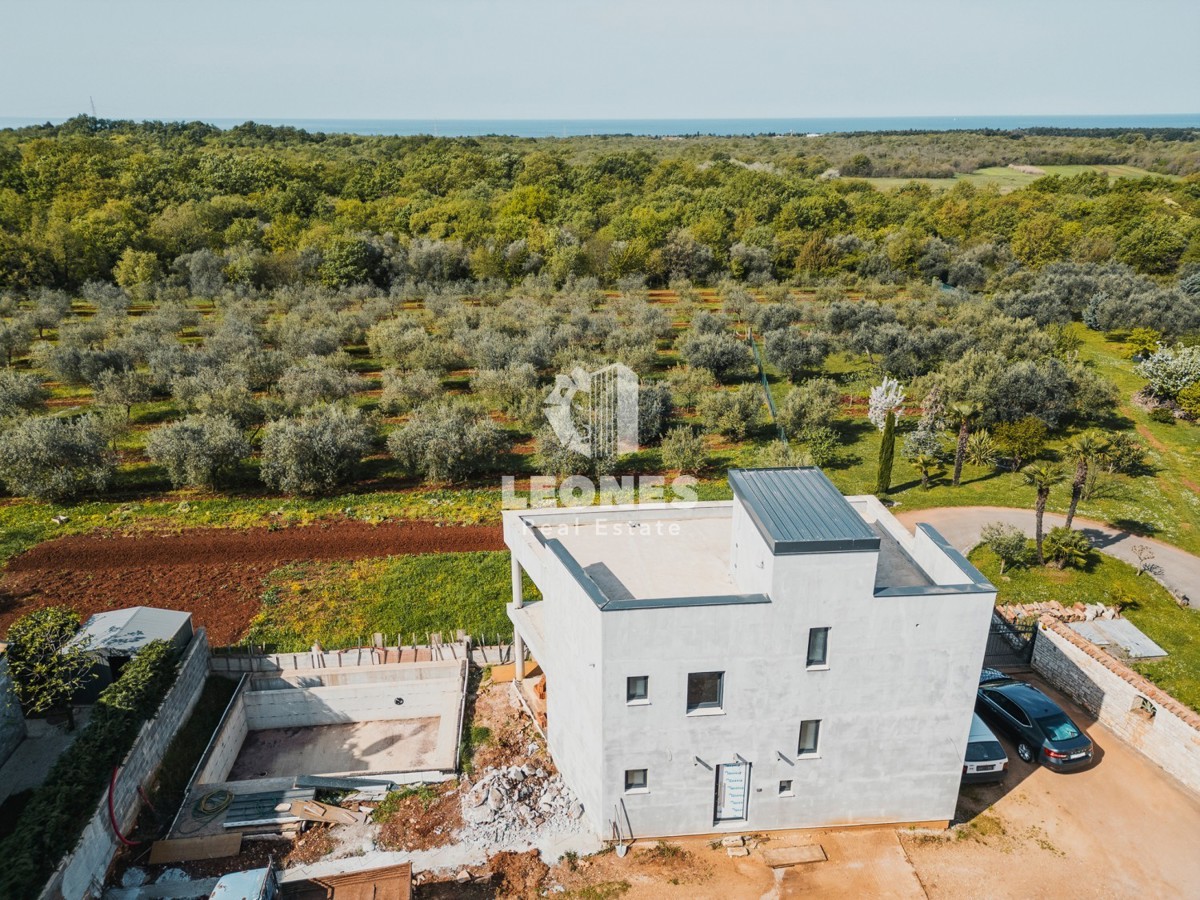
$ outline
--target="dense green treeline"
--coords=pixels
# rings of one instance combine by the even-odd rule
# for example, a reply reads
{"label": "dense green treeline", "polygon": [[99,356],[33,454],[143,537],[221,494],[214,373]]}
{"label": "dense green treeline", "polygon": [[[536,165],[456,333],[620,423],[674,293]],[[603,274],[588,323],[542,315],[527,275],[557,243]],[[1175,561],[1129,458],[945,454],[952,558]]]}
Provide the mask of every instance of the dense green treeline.
{"label": "dense green treeline", "polygon": [[[663,285],[680,278],[696,282],[850,278],[897,283],[920,277],[978,290],[1013,262],[1036,268],[1055,261],[1104,262],[1114,258],[1147,275],[1171,275],[1200,260],[1200,149],[1190,131],[1090,135],[975,133],[654,139],[627,137],[562,139],[379,137],[321,134],[250,124],[225,131],[201,124],[117,123],[80,117],[64,124],[0,132],[0,288],[21,291],[42,287],[76,289],[90,281],[115,281],[135,295],[182,287],[197,297],[315,282],[331,286],[500,279],[514,284],[531,276],[558,285],[588,275],[610,285],[630,276]],[[853,175],[939,176],[1004,164],[1135,164],[1165,176],[1113,179],[1098,171],[1043,178],[1012,194],[961,182],[942,192],[917,183],[886,193]]]}

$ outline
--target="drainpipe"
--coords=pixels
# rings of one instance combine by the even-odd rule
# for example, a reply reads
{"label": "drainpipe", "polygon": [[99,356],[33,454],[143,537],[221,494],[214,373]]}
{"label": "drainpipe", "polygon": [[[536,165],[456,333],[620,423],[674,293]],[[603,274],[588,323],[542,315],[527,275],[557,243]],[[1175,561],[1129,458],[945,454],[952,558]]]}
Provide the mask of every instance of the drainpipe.
{"label": "drainpipe", "polygon": [[[525,653],[524,642],[518,630],[514,627],[513,655],[514,665],[514,683],[519,687],[523,679],[524,671],[524,657]],[[512,574],[512,592],[514,608],[519,609],[523,607],[523,589],[522,570],[518,559],[513,555],[511,560]]]}

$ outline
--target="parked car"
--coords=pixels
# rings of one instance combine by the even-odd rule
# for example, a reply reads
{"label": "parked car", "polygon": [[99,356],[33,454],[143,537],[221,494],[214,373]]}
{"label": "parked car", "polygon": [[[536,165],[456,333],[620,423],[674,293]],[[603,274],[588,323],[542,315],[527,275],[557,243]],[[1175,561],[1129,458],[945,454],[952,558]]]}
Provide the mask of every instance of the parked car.
{"label": "parked car", "polygon": [[965,753],[962,778],[962,783],[981,783],[1002,781],[1007,773],[1008,759],[1003,747],[978,714],[974,713]]}
{"label": "parked car", "polygon": [[1018,755],[1023,761],[1043,764],[1053,769],[1064,771],[1087,767],[1093,760],[1093,743],[1054,701],[1033,685],[1009,677],[993,669],[984,669],[980,679],[977,706],[990,721],[1012,737],[1015,742]]}

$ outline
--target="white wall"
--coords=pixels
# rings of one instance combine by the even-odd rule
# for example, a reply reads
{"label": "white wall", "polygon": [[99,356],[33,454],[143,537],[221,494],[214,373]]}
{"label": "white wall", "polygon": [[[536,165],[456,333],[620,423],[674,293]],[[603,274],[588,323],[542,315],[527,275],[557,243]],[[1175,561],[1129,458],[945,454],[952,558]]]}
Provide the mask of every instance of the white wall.
{"label": "white wall", "polygon": [[246,685],[242,685],[232,699],[218,730],[211,740],[201,767],[194,777],[194,784],[211,784],[225,781],[235,762],[248,733],[245,705]]}
{"label": "white wall", "polygon": [[[604,810],[623,800],[635,835],[651,835],[868,823],[947,820],[953,816],[965,746],[993,600],[987,594],[877,599],[862,587],[872,566],[860,558],[871,554],[842,554],[835,557],[793,557],[776,560],[783,571],[770,604],[605,613]],[[735,762],[738,756],[753,763],[748,822],[714,826],[715,765]],[[712,670],[725,671],[724,715],[686,715],[686,674]],[[805,670],[808,628],[830,626],[828,670]],[[821,719],[819,758],[795,758],[801,720]],[[626,706],[625,676],[650,675],[650,705]],[[649,794],[624,794],[624,770],[648,768]],[[779,797],[778,782],[792,779],[795,797]]]}
{"label": "white wall", "polygon": [[[245,695],[245,716],[249,730],[308,727],[358,722],[436,717],[452,712],[456,715],[460,693],[458,680],[443,679],[436,681],[415,681],[256,691],[248,691]],[[394,702],[398,696],[405,700],[402,706]]]}

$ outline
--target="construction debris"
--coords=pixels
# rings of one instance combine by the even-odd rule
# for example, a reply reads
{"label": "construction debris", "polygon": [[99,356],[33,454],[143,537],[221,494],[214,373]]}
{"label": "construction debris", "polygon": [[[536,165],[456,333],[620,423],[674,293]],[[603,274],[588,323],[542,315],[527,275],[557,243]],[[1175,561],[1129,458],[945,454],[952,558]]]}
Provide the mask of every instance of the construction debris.
{"label": "construction debris", "polygon": [[549,832],[564,834],[584,832],[585,827],[582,821],[583,808],[567,787],[560,775],[547,773],[546,769],[527,763],[521,766],[491,767],[484,770],[473,784],[462,791],[462,806],[463,826],[458,835],[459,840],[481,846],[510,847],[526,843],[531,844]]}

